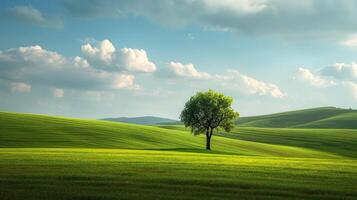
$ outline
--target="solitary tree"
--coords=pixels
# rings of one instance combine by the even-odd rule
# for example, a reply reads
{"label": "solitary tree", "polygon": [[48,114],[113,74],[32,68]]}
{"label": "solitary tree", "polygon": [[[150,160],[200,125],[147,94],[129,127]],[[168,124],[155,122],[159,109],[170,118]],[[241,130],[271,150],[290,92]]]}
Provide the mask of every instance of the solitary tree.
{"label": "solitary tree", "polygon": [[211,139],[214,129],[221,128],[228,132],[232,129],[234,125],[234,120],[240,115],[232,109],[231,105],[234,99],[212,90],[208,90],[207,92],[198,92],[196,95],[192,96],[186,104],[180,116],[181,121],[184,123],[185,127],[190,127],[193,134],[197,135],[202,133],[206,133],[206,150],[211,150],[210,145]]}

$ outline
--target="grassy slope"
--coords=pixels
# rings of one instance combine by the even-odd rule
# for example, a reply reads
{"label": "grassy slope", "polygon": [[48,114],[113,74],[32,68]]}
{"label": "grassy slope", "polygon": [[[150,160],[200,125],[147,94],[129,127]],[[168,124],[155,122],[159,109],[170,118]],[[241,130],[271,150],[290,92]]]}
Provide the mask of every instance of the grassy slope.
{"label": "grassy slope", "polygon": [[242,117],[237,121],[237,125],[244,127],[255,127],[278,128],[286,128],[290,127],[309,128],[357,128],[357,111],[355,110],[343,109],[331,107],[325,107],[321,108],[318,108],[302,110],[280,113],[268,115],[249,117]]}
{"label": "grassy slope", "polygon": [[222,133],[221,135],[229,138],[233,138],[241,140],[248,141],[256,142],[260,143],[284,145],[296,147],[300,147],[309,149],[313,149],[317,151],[327,152],[336,154],[342,156],[353,158],[357,158],[357,130],[349,129],[308,129],[274,128],[235,128],[229,133]]}
{"label": "grassy slope", "polygon": [[[201,136],[195,137],[186,132],[174,130],[169,130],[156,127],[103,121],[99,120],[87,120],[52,117],[39,115],[8,113],[0,113],[0,147],[56,147],[79,148],[110,148],[133,149],[154,149],[167,150],[190,151],[200,151],[204,148],[205,138]],[[332,153],[327,153],[299,147],[291,147],[283,145],[273,145],[226,138],[224,137],[214,137],[213,142],[214,153],[226,153],[248,155],[283,156],[300,157],[337,157]]]}
{"label": "grassy slope", "polygon": [[[286,129],[278,130],[277,137],[273,129],[243,129],[236,129],[233,134],[213,137],[213,153],[203,153],[204,138],[192,136],[180,126],[169,127],[176,130],[170,130],[161,128],[92,120],[84,120],[11,113],[0,113],[0,197],[5,200],[30,199],[200,199],[285,199],[289,198],[312,199],[357,199],[357,162],[354,158],[356,150],[356,132],[352,130],[339,130],[328,132],[312,132],[317,135],[309,139],[308,134],[301,136],[282,136],[291,133]],[[318,143],[329,148],[315,148]],[[342,131],[347,131],[343,137],[339,137]],[[342,151],[345,145],[349,147]],[[335,141],[337,145],[331,145]]]}
{"label": "grassy slope", "polygon": [[347,112],[349,113],[340,114],[336,116],[331,116],[333,117],[326,118],[312,122],[297,126],[295,127],[314,128],[318,127],[321,128],[331,128],[329,127],[338,128],[348,128],[357,129],[357,112],[350,112],[352,113]]}
{"label": "grassy slope", "polygon": [[[249,141],[257,143],[280,145],[286,145],[286,146],[303,148],[338,155],[344,157],[357,158],[357,130],[351,129],[321,129],[275,128],[262,128],[240,127],[235,128],[229,133],[220,132],[214,134],[218,136],[235,139],[243,141]],[[181,125],[161,125],[158,127],[174,130],[179,130],[188,132],[190,131]]]}
{"label": "grassy slope", "polygon": [[176,120],[165,118],[158,117],[152,116],[144,116],[142,117],[129,117],[111,118],[105,118],[100,120],[103,120],[117,122],[129,123],[146,125],[163,124],[171,124],[178,123],[178,121]]}

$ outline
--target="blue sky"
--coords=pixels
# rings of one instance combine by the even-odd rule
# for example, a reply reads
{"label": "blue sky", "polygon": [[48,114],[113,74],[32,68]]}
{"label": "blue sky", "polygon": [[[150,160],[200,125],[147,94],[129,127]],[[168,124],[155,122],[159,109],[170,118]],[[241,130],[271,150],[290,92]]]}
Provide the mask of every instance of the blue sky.
{"label": "blue sky", "polygon": [[0,109],[6,111],[27,112],[90,118],[154,115],[164,117],[177,118],[186,100],[197,91],[206,90],[210,88],[231,96],[235,99],[234,108],[244,116],[271,113],[311,107],[330,106],[349,108],[357,108],[357,64],[355,64],[357,52],[357,2],[352,0],[341,1],[335,0],[306,0],[294,1],[274,0],[202,0],[94,1],[90,0],[66,1],[5,1],[0,2],[0,100]]}

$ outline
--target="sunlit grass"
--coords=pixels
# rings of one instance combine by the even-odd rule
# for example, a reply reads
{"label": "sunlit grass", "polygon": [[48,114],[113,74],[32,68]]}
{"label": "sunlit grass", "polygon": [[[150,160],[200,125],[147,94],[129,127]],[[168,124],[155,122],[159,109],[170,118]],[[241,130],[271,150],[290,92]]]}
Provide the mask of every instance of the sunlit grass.
{"label": "sunlit grass", "polygon": [[181,126],[165,126],[159,127],[135,125],[94,120],[86,120],[11,113],[0,113],[0,200],[33,199],[227,199],[297,199],[357,199],[357,173],[356,146],[357,136],[356,131],[351,130],[238,128],[229,133],[215,133],[212,142],[213,151],[204,150],[205,137],[201,136],[194,136]]}
{"label": "sunlit grass", "polygon": [[60,199],[110,199],[114,198],[167,199],[195,199],[254,198],[305,198],[330,198],[357,197],[357,162],[353,160],[310,159],[223,155],[194,153],[141,150],[76,149],[40,149],[0,149],[0,183],[2,199]]}

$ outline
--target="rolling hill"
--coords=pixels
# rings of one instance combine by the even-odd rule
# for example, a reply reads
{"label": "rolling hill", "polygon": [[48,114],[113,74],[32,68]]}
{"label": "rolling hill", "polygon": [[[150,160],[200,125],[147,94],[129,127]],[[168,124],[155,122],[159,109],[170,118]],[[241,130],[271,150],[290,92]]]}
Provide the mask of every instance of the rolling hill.
{"label": "rolling hill", "polygon": [[205,140],[204,136],[192,136],[183,126],[175,125],[148,126],[98,120],[89,120],[28,114],[0,112],[0,196],[2,200],[26,199],[30,200],[97,199],[107,200],[112,199],[163,199],[167,200],[184,199],[344,199],[357,199],[357,130],[337,129],[244,128],[240,127],[236,128],[230,133],[216,133],[212,140],[212,152],[203,150]]}
{"label": "rolling hill", "polygon": [[[97,120],[89,120],[47,116],[41,115],[10,113],[0,113],[0,147],[5,148],[72,148],[95,148],[118,149],[132,149],[177,151],[204,152],[205,137],[201,136],[194,137],[186,131],[174,130],[170,130],[158,127]],[[316,157],[335,158],[340,156],[332,152],[324,152],[317,150],[291,146],[260,143],[223,137],[215,137],[213,140],[213,153],[245,155],[277,156],[292,157]]]}
{"label": "rolling hill", "polygon": [[267,115],[248,117],[242,117],[237,120],[236,124],[241,127],[251,127],[274,128],[329,128],[352,129],[357,129],[357,110],[336,108],[334,107],[320,107],[322,108],[317,108],[294,111],[287,112]]}
{"label": "rolling hill", "polygon": [[152,116],[145,116],[141,117],[128,117],[110,118],[105,118],[101,120],[110,121],[119,122],[136,124],[149,125],[161,124],[165,124],[178,123],[178,121],[176,120],[165,118],[158,117]]}

